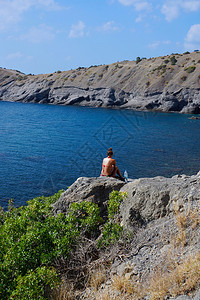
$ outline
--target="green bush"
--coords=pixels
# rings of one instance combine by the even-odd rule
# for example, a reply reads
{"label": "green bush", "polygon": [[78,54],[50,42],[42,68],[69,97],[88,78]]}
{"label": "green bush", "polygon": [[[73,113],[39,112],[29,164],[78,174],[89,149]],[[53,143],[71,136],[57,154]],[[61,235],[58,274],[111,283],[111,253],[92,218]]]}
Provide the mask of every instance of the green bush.
{"label": "green bush", "polygon": [[182,81],[185,81],[187,78],[186,74],[185,76],[184,74],[181,78]]}
{"label": "green bush", "polygon": [[136,60],[137,65],[140,61],[141,61],[143,60],[139,57],[137,57]]}
{"label": "green bush", "polygon": [[74,225],[74,226],[79,232],[84,233],[91,235],[94,233],[97,228],[97,227],[103,220],[100,216],[100,211],[99,207],[95,204],[91,202],[85,201],[84,201],[80,203],[72,203],[69,210],[69,215],[68,213],[67,219],[70,223]]}
{"label": "green bush", "polygon": [[119,213],[120,209],[121,202],[123,201],[123,197],[127,194],[121,193],[118,191],[114,191],[109,195],[108,208],[108,216],[111,221],[112,218],[113,220],[115,216]]}
{"label": "green bush", "polygon": [[175,57],[176,56],[172,56],[170,59],[171,61],[171,65],[175,65],[177,61]]}
{"label": "green bush", "polygon": [[98,239],[98,244],[97,244],[99,248],[105,248],[108,246],[113,244],[120,238],[123,227],[119,225],[121,224],[110,222],[112,221],[108,221],[104,226],[102,232],[102,234],[99,240]]}
{"label": "green bush", "polygon": [[55,269],[43,266],[43,267],[38,268],[35,270],[29,270],[24,277],[20,275],[16,280],[16,287],[14,291],[12,293],[9,299],[11,300],[14,299],[18,299],[22,300],[33,299],[43,300],[47,299],[46,295],[45,295],[47,290],[52,290],[58,285],[59,281],[58,276]]}
{"label": "green bush", "polygon": [[196,67],[195,66],[192,66],[188,67],[184,69],[187,73],[191,73],[195,71]]}
{"label": "green bush", "polygon": [[99,239],[98,240],[97,246],[100,248],[105,248],[109,245],[114,243],[120,238],[123,228],[119,223],[119,218],[120,206],[123,200],[123,198],[127,196],[127,194],[126,193],[122,193],[118,191],[114,191],[110,194],[108,204],[108,220],[104,225],[102,229],[102,233]]}
{"label": "green bush", "polygon": [[104,222],[100,215],[100,210],[97,204],[87,201],[71,204],[67,215],[60,214],[55,217],[52,214],[52,204],[58,200],[63,190],[51,197],[38,197],[27,202],[27,206],[15,208],[13,204],[13,200],[9,201],[8,211],[6,212],[0,209],[0,300],[15,299],[28,299],[32,300],[39,299],[47,299],[47,292],[52,290],[58,283],[59,278],[56,269],[52,268],[56,262],[69,260],[72,253],[76,250],[79,243],[82,243],[85,237],[95,240],[101,235],[98,246],[104,248],[113,243],[121,236],[122,228],[119,223],[119,213],[120,205],[125,195],[116,191],[110,194],[110,198],[108,204],[108,220],[102,227],[102,233],[99,226]]}

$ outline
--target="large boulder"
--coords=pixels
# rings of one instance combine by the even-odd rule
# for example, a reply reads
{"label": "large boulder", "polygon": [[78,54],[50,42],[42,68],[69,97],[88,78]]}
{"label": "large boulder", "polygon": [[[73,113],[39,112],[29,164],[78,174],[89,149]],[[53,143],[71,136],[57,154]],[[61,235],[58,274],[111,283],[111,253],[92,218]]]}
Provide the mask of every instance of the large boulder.
{"label": "large boulder", "polygon": [[123,186],[120,191],[127,192],[127,197],[124,201],[121,207],[122,222],[125,227],[131,229],[137,225],[141,225],[165,216],[170,214],[174,209],[179,210],[189,206],[198,205],[200,198],[200,172],[196,175],[191,176],[181,175],[177,175],[170,178],[161,177],[137,179]]}
{"label": "large boulder", "polygon": [[114,190],[118,190],[119,191],[121,187],[125,184],[123,181],[113,178],[109,177],[96,177],[90,178],[84,177],[80,177],[63,193],[59,199],[53,206],[53,211],[55,215],[59,213],[67,213],[69,207],[72,202],[80,202],[84,200],[92,201],[94,203],[98,204],[102,212],[104,211],[104,207],[105,203],[109,198],[109,194]]}

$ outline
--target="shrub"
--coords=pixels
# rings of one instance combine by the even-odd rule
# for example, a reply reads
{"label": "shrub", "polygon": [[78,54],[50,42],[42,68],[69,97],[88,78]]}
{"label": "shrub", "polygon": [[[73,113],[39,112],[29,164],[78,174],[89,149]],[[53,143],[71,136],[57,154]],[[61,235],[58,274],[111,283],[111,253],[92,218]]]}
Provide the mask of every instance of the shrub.
{"label": "shrub", "polygon": [[91,203],[93,202],[84,201],[80,203],[72,203],[69,210],[69,215],[68,213],[67,219],[70,223],[74,225],[77,230],[81,232],[86,232],[92,234],[96,230],[98,225],[103,221],[101,217],[100,216],[100,210],[97,204]]}
{"label": "shrub", "polygon": [[124,200],[122,199],[128,195],[125,193],[121,193],[118,191],[114,191],[110,194],[108,204],[108,220],[104,225],[102,229],[102,234],[98,241],[97,246],[100,248],[106,248],[108,245],[113,244],[120,238],[123,228],[119,223],[119,214],[121,202]]}
{"label": "shrub", "polygon": [[[92,243],[97,246],[96,238],[101,234],[100,225],[104,222],[100,215],[100,210],[97,204],[87,201],[71,204],[67,215],[60,214],[55,217],[52,214],[52,204],[57,201],[63,191],[61,191],[50,197],[38,197],[28,201],[26,207],[15,208],[13,204],[13,199],[9,201],[8,211],[6,213],[0,208],[0,299],[4,300],[11,299],[28,299],[32,300],[39,299],[46,299],[58,283],[60,274],[52,266],[60,267],[61,262],[66,265],[69,259],[76,259],[79,244],[84,245],[85,240],[93,239]],[[125,194],[114,191],[110,196],[108,203],[108,220],[102,227],[102,236],[98,242],[99,247],[104,248],[113,243],[119,238],[123,229],[119,222],[119,211],[121,203]]]}
{"label": "shrub", "polygon": [[192,66],[188,67],[184,69],[187,73],[191,73],[195,71],[196,67],[195,66]]}
{"label": "shrub", "polygon": [[20,275],[16,280],[16,287],[14,291],[12,293],[9,299],[11,300],[14,299],[18,299],[22,300],[33,299],[43,300],[47,299],[45,294],[47,288],[50,290],[52,290],[58,285],[59,281],[58,276],[55,269],[43,266],[43,267],[38,268],[35,270],[30,270],[23,276]]}
{"label": "shrub", "polygon": [[[0,262],[1,266],[0,271],[0,299],[7,299],[17,287],[18,282],[17,280],[33,272],[42,266],[47,266],[52,265],[54,261],[60,257],[67,258],[78,238],[80,234],[74,224],[71,224],[65,216],[61,214],[56,218],[51,215],[52,208],[51,204],[59,198],[62,191],[51,197],[39,197],[32,200],[28,201],[28,206],[17,208],[14,207],[12,201],[10,201],[8,209],[1,218],[0,235]],[[36,298],[28,298],[32,300]],[[33,274],[36,276],[37,272]]]}
{"label": "shrub", "polygon": [[138,64],[142,59],[139,57],[136,58],[136,63]]}
{"label": "shrub", "polygon": [[175,57],[176,56],[172,56],[170,59],[171,61],[171,65],[175,65],[177,61]]}
{"label": "shrub", "polygon": [[126,195],[126,193],[121,193],[118,191],[114,191],[109,195],[108,208],[108,215],[109,219],[114,219],[115,216],[118,215],[120,208],[121,202],[123,201],[123,197],[127,196]]}
{"label": "shrub", "polygon": [[102,235],[100,239],[98,240],[98,244],[97,244],[99,248],[105,248],[108,246],[113,244],[120,238],[122,230],[123,230],[122,226],[121,226],[117,223],[110,221],[108,221],[104,226],[102,231]]}
{"label": "shrub", "polygon": [[181,78],[182,81],[185,81],[187,78],[186,74],[185,76],[184,74]]}

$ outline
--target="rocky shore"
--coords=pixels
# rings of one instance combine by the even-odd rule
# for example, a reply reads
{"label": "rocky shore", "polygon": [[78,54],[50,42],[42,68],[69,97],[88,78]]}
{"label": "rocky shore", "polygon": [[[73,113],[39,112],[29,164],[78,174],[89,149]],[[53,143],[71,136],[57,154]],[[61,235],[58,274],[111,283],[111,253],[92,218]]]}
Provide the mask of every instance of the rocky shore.
{"label": "rocky shore", "polygon": [[[103,278],[98,287],[90,286],[80,295],[78,299],[155,299],[200,300],[200,272],[199,268],[200,262],[200,236],[199,232],[200,226],[200,172],[194,176],[178,175],[169,178],[161,177],[134,179],[127,183],[111,178],[78,178],[76,182],[65,191],[54,205],[54,215],[68,212],[69,205],[73,202],[92,201],[100,207],[102,216],[104,216],[105,208],[111,191],[116,190],[128,194],[121,204],[119,220],[127,235],[126,244],[119,242],[107,255],[110,265],[103,274]],[[141,292],[145,289],[148,293]],[[131,287],[134,281],[134,288]]]}
{"label": "rocky shore", "polygon": [[92,66],[88,68],[80,67],[75,70],[65,71],[58,71],[52,74],[34,75],[26,75],[18,71],[0,69],[0,100],[8,101],[55,104],[62,105],[76,105],[96,107],[122,108],[127,109],[170,112],[176,112],[196,114],[200,114],[200,52],[192,52],[194,53],[174,54],[161,57],[146,59],[137,58],[137,61],[124,61],[115,63],[108,65]]}

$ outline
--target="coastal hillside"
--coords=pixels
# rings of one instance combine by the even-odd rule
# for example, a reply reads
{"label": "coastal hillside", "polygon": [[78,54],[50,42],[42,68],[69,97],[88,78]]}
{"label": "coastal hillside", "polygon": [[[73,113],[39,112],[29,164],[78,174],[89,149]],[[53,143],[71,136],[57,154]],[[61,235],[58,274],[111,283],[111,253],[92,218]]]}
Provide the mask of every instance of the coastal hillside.
{"label": "coastal hillside", "polygon": [[175,54],[154,58],[147,59],[138,57],[135,61],[127,61],[117,62],[109,65],[91,66],[89,68],[81,67],[74,70],[64,71],[58,71],[51,74],[31,75],[33,74],[26,75],[18,71],[9,70],[0,68],[0,100],[5,101],[11,101],[54,104],[65,105],[77,105],[97,107],[126,108],[140,110],[151,110],[169,112],[176,112],[198,114],[200,113],[200,50],[192,53]]}
{"label": "coastal hillside", "polygon": [[160,176],[149,178],[129,179],[128,183],[109,177],[79,177],[66,191],[62,190],[52,196],[35,198],[28,201],[26,206],[15,208],[13,200],[9,201],[8,211],[4,211],[0,207],[0,299],[41,300],[158,300],[200,300],[200,292],[200,171],[195,176],[177,175],[170,178]]}

